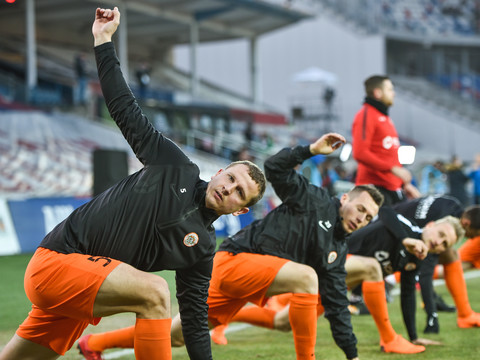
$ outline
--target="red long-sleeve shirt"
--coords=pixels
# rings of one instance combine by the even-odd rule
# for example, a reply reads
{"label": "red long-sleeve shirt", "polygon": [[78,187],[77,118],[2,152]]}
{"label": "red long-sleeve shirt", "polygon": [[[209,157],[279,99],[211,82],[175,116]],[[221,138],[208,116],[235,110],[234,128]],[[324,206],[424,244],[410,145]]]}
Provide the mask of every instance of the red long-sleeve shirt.
{"label": "red long-sleeve shirt", "polygon": [[402,180],[394,175],[391,171],[392,167],[401,165],[398,158],[398,149],[400,144],[397,132],[393,123],[389,116],[383,113],[370,104],[365,103],[363,107],[359,110],[354,119],[352,128],[353,148],[353,157],[358,163],[356,180],[356,184],[371,184],[382,187],[388,190],[393,191],[399,190],[402,186]]}

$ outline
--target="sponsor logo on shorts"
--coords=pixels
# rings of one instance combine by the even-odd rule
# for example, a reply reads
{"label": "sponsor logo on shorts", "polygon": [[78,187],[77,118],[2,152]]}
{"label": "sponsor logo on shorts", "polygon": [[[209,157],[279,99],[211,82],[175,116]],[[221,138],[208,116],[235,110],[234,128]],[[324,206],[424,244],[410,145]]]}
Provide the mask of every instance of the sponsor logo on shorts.
{"label": "sponsor logo on shorts", "polygon": [[197,244],[199,240],[199,236],[195,233],[193,232],[188,234],[184,237],[184,238],[183,242],[185,246],[190,247],[192,247]]}
{"label": "sponsor logo on shorts", "polygon": [[327,260],[329,264],[333,263],[337,258],[337,256],[338,256],[336,251],[331,251],[328,256]]}

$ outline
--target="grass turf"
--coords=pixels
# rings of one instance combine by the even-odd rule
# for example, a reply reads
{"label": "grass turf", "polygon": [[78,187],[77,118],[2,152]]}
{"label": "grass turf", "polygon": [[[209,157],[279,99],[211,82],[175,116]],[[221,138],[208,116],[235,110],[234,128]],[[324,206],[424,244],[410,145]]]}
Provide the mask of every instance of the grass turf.
{"label": "grass turf", "polygon": [[[391,360],[413,358],[417,360],[425,360],[478,359],[480,351],[480,329],[459,329],[455,324],[456,313],[439,313],[441,334],[424,336],[422,332],[425,325],[425,315],[420,306],[421,302],[418,297],[417,322],[419,336],[443,342],[444,346],[431,346],[422,354],[410,355],[384,354],[379,351],[378,334],[372,318],[368,315],[352,317],[353,327],[359,342],[358,346],[360,359],[386,359]],[[225,346],[212,345],[214,358],[225,360],[248,359],[277,360],[295,359],[295,354],[291,333],[284,333],[258,328],[248,327],[238,331],[227,333],[229,344]],[[23,289],[23,274],[31,255],[17,255],[15,256],[0,257],[0,348],[4,346],[28,313],[30,306]],[[318,321],[317,352],[317,359],[345,359],[344,354],[334,343],[330,331],[328,321],[322,317]],[[97,327],[88,327],[85,333],[101,332],[132,325],[135,319],[133,314],[121,314],[104,318]],[[406,337],[406,333],[401,316],[399,299],[398,297],[389,305],[390,318],[396,331]],[[474,310],[480,311],[480,278],[467,279],[470,302]],[[172,272],[159,273],[169,282],[172,295],[172,313],[176,313],[178,308],[175,301],[174,276]],[[134,354],[128,351],[122,353],[117,349],[106,351],[107,358],[126,360],[134,359]],[[178,360],[189,359],[185,348],[173,348],[173,358]],[[449,303],[453,303],[445,286],[438,286],[437,291]],[[82,359],[75,348],[67,352],[64,359]]]}

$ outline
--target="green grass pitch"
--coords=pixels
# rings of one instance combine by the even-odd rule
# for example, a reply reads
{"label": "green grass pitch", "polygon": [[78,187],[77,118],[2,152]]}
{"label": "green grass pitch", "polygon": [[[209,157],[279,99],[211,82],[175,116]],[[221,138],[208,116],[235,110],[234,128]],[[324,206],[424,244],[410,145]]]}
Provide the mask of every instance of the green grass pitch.
{"label": "green grass pitch", "polygon": [[[480,329],[457,329],[454,313],[439,313],[441,334],[424,336],[422,332],[425,324],[425,315],[420,306],[422,302],[418,298],[417,324],[420,336],[429,338],[443,342],[443,346],[430,346],[423,354],[411,355],[385,354],[380,352],[378,334],[372,318],[368,316],[354,316],[352,320],[354,329],[359,342],[358,346],[360,359],[374,360],[379,359],[390,360],[411,358],[417,360],[442,360],[463,359],[467,360],[480,358]],[[292,334],[251,327],[247,327],[240,330],[227,333],[229,344],[225,346],[212,345],[214,359],[226,360],[247,359],[280,360],[295,359]],[[23,291],[23,275],[31,255],[24,255],[0,257],[0,349],[6,344],[29,311],[30,304]],[[345,359],[344,355],[334,343],[330,331],[328,321],[322,317],[318,320],[318,332],[315,358],[328,360]],[[112,330],[120,327],[132,325],[135,320],[133,314],[122,314],[104,318],[97,327],[90,326],[86,331],[91,333]],[[480,311],[480,277],[466,279],[471,304],[475,311]],[[390,318],[396,331],[406,337],[406,332],[401,316],[399,298],[389,305]],[[105,352],[108,359],[130,360],[135,358],[132,352],[115,349]],[[172,296],[172,310],[174,315],[179,310],[175,301],[174,276],[172,272],[158,273],[165,277],[170,284]],[[173,358],[179,360],[188,359],[185,348],[173,348]],[[439,285],[436,290],[449,303],[454,303],[444,285]],[[73,347],[63,358],[68,359],[83,359]],[[233,329],[239,324],[232,324]]]}

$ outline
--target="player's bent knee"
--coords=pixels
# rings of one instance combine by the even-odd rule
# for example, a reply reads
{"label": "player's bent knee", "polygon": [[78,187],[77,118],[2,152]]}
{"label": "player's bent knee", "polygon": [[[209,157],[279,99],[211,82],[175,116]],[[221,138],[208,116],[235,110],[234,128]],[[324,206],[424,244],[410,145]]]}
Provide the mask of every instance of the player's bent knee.
{"label": "player's bent knee", "polygon": [[303,266],[297,274],[295,279],[296,289],[292,292],[301,293],[307,293],[314,294],[318,293],[318,277],[314,269],[308,266]]}
{"label": "player's bent knee", "polygon": [[174,347],[181,347],[185,345],[185,343],[183,337],[174,337],[174,335],[172,335],[171,340],[171,346]]}
{"label": "player's bent knee", "polygon": [[370,259],[365,259],[364,265],[366,266],[364,268],[365,276],[364,280],[369,281],[380,281],[383,279],[382,270],[379,263],[376,259],[372,258],[368,258]]}
{"label": "player's bent knee", "polygon": [[289,261],[279,270],[273,282],[267,292],[267,296],[275,295],[289,292],[296,293],[305,293],[318,294],[318,278],[314,269],[309,266]]}
{"label": "player's bent knee", "polygon": [[284,332],[288,332],[292,330],[291,327],[289,316],[288,308],[281,311],[276,314],[274,320],[274,329]]}
{"label": "player's bent knee", "polygon": [[171,346],[174,347],[180,347],[185,345],[181,326],[181,322],[179,314],[172,319],[171,332]]}
{"label": "player's bent knee", "polygon": [[170,293],[167,282],[161,277],[157,276],[155,280],[150,282],[148,289],[143,295],[144,299],[144,309],[143,313],[140,317],[151,318],[163,318],[170,317]]}

